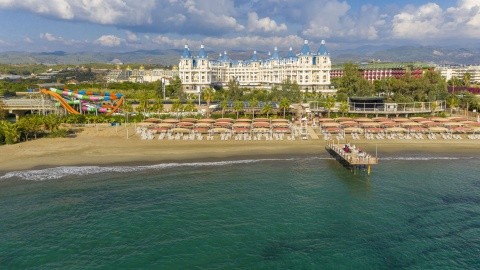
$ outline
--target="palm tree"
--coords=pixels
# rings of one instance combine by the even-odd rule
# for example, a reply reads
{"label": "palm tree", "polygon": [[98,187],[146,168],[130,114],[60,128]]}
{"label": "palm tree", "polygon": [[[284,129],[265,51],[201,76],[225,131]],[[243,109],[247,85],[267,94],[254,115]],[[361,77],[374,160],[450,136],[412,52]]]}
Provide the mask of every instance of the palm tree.
{"label": "palm tree", "polygon": [[290,106],[290,101],[286,98],[285,97],[280,101],[279,108],[282,109],[283,109],[283,118],[285,118],[286,112],[286,108],[287,110]]}
{"label": "palm tree", "polygon": [[192,112],[196,111],[196,108],[194,102],[193,104],[193,100],[190,100],[186,102],[188,103],[184,105],[186,106],[183,106],[183,110],[188,112]]}
{"label": "palm tree", "polygon": [[335,105],[335,98],[332,96],[328,96],[325,102],[325,108],[327,109],[328,117],[330,117],[330,114],[331,110]]}
{"label": "palm tree", "polygon": [[2,133],[6,144],[13,144],[18,142],[20,138],[20,133],[18,129],[16,124],[11,123],[7,121],[2,121],[0,123],[0,127],[1,133]]}
{"label": "palm tree", "polygon": [[347,113],[349,109],[349,105],[347,101],[342,101],[340,104],[340,105],[339,109],[342,114],[342,116],[345,116],[345,113]]}
{"label": "palm tree", "polygon": [[257,107],[259,102],[258,101],[254,96],[250,102],[250,106],[252,110],[253,118],[255,118],[255,108]]}
{"label": "palm tree", "polygon": [[239,118],[239,114],[240,110],[242,110],[244,106],[243,102],[240,100],[236,100],[234,103],[233,107],[237,114],[237,119]]}
{"label": "palm tree", "polygon": [[448,106],[450,109],[450,114],[452,114],[453,113],[453,109],[458,106],[459,102],[457,98],[456,97],[452,95],[447,101]]}
{"label": "palm tree", "polygon": [[228,106],[228,101],[225,99],[224,99],[220,102],[220,106],[222,110],[222,118],[224,117],[224,113]]}
{"label": "palm tree", "polygon": [[268,118],[270,113],[272,113],[273,109],[272,103],[268,102],[266,103],[265,104],[262,109],[262,113],[266,114],[267,118]]}
{"label": "palm tree", "polygon": [[209,87],[203,90],[203,98],[206,103],[207,107],[206,110],[207,114],[207,118],[210,114],[210,107],[209,109],[210,103],[213,99],[215,94],[213,89]]}
{"label": "palm tree", "polygon": [[174,112],[178,112],[177,113],[183,109],[183,106],[179,99],[178,99],[173,102],[171,110]]}

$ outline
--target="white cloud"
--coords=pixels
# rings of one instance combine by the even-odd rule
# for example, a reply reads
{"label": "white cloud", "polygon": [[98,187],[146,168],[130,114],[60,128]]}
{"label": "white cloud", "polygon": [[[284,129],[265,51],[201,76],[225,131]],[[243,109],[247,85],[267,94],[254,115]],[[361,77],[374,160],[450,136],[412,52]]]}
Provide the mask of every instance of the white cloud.
{"label": "white cloud", "polygon": [[130,31],[126,31],[126,38],[127,42],[132,43],[138,43],[139,41],[139,40],[138,36],[134,33]]}
{"label": "white cloud", "polygon": [[283,24],[278,25],[275,20],[273,20],[268,17],[263,18],[259,19],[258,14],[255,12],[249,12],[248,15],[248,31],[253,32],[280,32],[288,30],[286,24],[282,23]]}
{"label": "white cloud", "polygon": [[434,3],[428,3],[417,8],[409,7],[400,13],[394,16],[392,23],[392,36],[396,38],[413,39],[440,39],[460,37],[473,38],[477,38],[480,34],[480,3],[476,0],[459,0],[457,6],[448,8],[444,10],[438,5]]}
{"label": "white cloud", "polygon": [[64,39],[62,37],[58,37],[50,33],[41,33],[40,35],[40,39],[41,38],[50,42],[61,41]]}
{"label": "white cloud", "polygon": [[33,40],[29,37],[25,37],[24,40],[24,42],[32,44],[30,43],[33,43]]}
{"label": "white cloud", "polygon": [[103,35],[93,42],[96,44],[98,44],[102,46],[109,47],[116,47],[121,45],[122,41],[122,39],[114,35]]}
{"label": "white cloud", "polygon": [[0,8],[16,8],[28,10],[32,12],[67,20],[73,20],[88,21],[101,24],[115,24],[140,25],[146,23],[151,23],[152,19],[151,15],[151,11],[155,6],[155,0],[143,0],[141,1],[135,0],[59,0],[48,1],[42,0],[30,0],[26,1],[6,0],[0,0]]}

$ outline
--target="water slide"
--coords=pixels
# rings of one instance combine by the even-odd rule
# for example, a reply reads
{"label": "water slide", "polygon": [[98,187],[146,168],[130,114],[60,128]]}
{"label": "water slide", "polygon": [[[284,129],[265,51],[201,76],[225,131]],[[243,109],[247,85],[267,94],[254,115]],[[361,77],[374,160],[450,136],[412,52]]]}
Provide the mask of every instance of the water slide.
{"label": "water slide", "polygon": [[74,114],[81,114],[68,104],[68,102],[63,99],[62,96],[61,96],[55,92],[50,91],[45,89],[41,89],[40,91],[41,93],[49,95],[53,97],[60,102],[60,103],[69,113]]}
{"label": "water slide", "polygon": [[[77,111],[69,104],[78,104],[79,100],[95,102],[115,100],[118,99],[115,105],[110,110],[106,108],[99,108],[98,111],[102,113],[106,113],[106,115],[110,115],[117,111],[122,104],[123,104],[124,98],[121,94],[111,94],[107,93],[103,96],[99,95],[89,95],[82,92],[77,93],[72,91],[64,91],[53,88],[48,89],[50,90],[44,89],[41,90],[42,93],[49,95],[55,98],[69,113],[76,114],[81,114]],[[88,104],[83,104],[82,108],[86,111],[94,112],[98,109],[96,107]],[[77,101],[66,100],[61,96],[65,96],[72,97],[78,99]]]}

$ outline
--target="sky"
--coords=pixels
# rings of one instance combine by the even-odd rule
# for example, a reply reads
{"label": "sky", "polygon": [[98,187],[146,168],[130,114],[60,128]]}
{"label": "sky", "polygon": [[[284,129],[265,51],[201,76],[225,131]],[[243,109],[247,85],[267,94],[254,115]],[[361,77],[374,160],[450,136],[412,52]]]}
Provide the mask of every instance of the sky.
{"label": "sky", "polygon": [[127,51],[161,49],[182,49],[186,43],[195,52],[203,43],[207,50],[219,51],[228,50],[270,50],[276,45],[281,51],[292,47],[299,52],[304,40],[308,40],[314,49],[324,39],[329,50],[338,50],[370,45],[436,45],[470,47],[480,45],[480,0],[435,0],[429,1],[417,0],[211,0],[5,0],[0,0],[0,51],[29,51],[33,52],[60,51],[74,52],[83,51]]}

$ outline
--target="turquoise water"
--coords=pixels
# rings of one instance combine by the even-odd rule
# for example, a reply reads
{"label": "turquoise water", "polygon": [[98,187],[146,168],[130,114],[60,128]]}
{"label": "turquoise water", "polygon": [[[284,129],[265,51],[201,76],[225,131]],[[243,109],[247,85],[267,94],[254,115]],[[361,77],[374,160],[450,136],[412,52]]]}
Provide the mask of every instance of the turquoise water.
{"label": "turquoise water", "polygon": [[372,176],[354,175],[326,156],[285,159],[179,164],[162,164],[154,166],[92,167],[63,167],[34,171],[12,172],[0,177],[0,268],[5,269],[149,268],[172,269],[206,268],[221,269],[241,268],[248,269],[467,269],[480,269],[480,158],[464,156],[447,157],[411,154],[400,156],[383,157],[379,166],[374,167]]}

